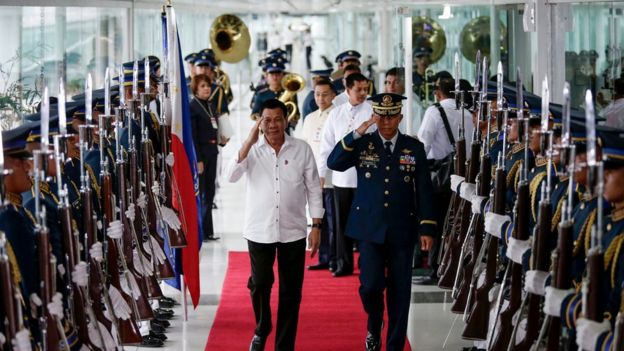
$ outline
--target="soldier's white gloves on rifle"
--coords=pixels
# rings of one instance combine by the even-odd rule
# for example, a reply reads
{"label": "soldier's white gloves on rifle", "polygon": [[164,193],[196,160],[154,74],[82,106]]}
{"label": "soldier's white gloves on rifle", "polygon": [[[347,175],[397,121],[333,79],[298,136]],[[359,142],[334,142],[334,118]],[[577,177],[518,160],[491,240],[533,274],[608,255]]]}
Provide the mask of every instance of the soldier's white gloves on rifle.
{"label": "soldier's white gloves on rifle", "polygon": [[97,262],[100,263],[103,261],[103,247],[101,242],[95,242],[91,247],[89,250],[90,257]]}
{"label": "soldier's white gloves on rifle", "polygon": [[76,284],[81,287],[86,287],[88,284],[88,280],[87,265],[84,261],[80,261],[80,262],[76,264],[72,273],[72,281]]}
{"label": "soldier's white gloves on rifle", "polygon": [[[117,350],[116,343],[114,339],[106,327],[100,322],[96,320],[95,322],[92,321],[88,326],[88,330],[89,338],[98,349],[106,351],[113,351]],[[104,342],[104,346],[101,345],[102,341]],[[99,333],[97,329],[99,328]],[[97,323],[97,328],[96,327]]]}
{"label": "soldier's white gloves on rifle", "polygon": [[133,203],[129,204],[128,208],[125,212],[126,217],[132,222],[135,220],[135,207]]}
{"label": "soldier's white gloves on rifle", "polygon": [[511,222],[511,218],[506,215],[501,215],[491,212],[487,212],[485,215],[484,224],[484,228],[486,232],[498,238],[502,238],[502,229],[505,224]]}
{"label": "soldier's white gloves on rifle", "polygon": [[517,264],[523,264],[524,260],[523,259],[530,249],[531,248],[531,244],[530,240],[519,240],[512,237],[509,239],[506,254],[507,257]]}
{"label": "soldier's white gloves on rifle", "polygon": [[555,317],[561,317],[561,307],[564,299],[575,292],[573,289],[568,289],[566,290],[562,289],[558,289],[551,286],[545,287],[545,297],[543,310],[545,314]]}
{"label": "soldier's white gloves on rifle", "polygon": [[459,193],[459,187],[465,180],[465,178],[454,174],[450,176],[450,186],[452,191],[457,193],[458,191]]}
{"label": "soldier's white gloves on rifle", "polygon": [[176,231],[180,230],[181,226],[181,223],[179,219],[177,214],[172,209],[165,206],[162,206],[161,211],[163,219],[168,226],[172,229]]}
{"label": "soldier's white gloves on rifle", "polygon": [[129,306],[119,290],[112,285],[109,285],[109,294],[111,301],[114,315],[119,318],[123,320],[128,320],[130,317],[132,312],[130,306]]}
{"label": "soldier's white gloves on rifle", "polygon": [[160,194],[160,186],[158,182],[159,181],[154,181],[151,189],[154,196],[159,196]]}
{"label": "soldier's white gloves on rifle", "polygon": [[478,195],[474,195],[471,199],[472,209],[472,213],[477,214],[481,214],[483,206],[487,200],[489,198],[487,197],[480,196]]}
{"label": "soldier's white gloves on rifle", "polygon": [[166,157],[165,161],[169,167],[173,167],[174,163],[174,156],[172,152],[170,152]]}
{"label": "soldier's white gloves on rifle", "polygon": [[0,332],[0,345],[4,345],[6,341],[6,338],[2,332]]}
{"label": "soldier's white gloves on rifle", "polygon": [[137,206],[142,209],[145,209],[147,204],[147,201],[146,194],[143,192],[142,191],[137,199]]}
{"label": "soldier's white gloves on rifle", "polygon": [[63,312],[63,308],[62,295],[58,292],[53,295],[51,302],[48,303],[47,307],[50,314],[51,315],[59,319],[63,318],[64,314]]}
{"label": "soldier's white gloves on rifle", "polygon": [[476,184],[472,183],[463,182],[460,186],[460,195],[464,200],[471,201],[472,197],[476,194]]}
{"label": "soldier's white gloves on rifle", "polygon": [[30,338],[30,334],[28,330],[28,329],[25,328],[20,331],[16,333],[14,340],[12,342],[14,351],[32,351],[32,347]]}
{"label": "soldier's white gloves on rifle", "polygon": [[123,226],[121,222],[122,221],[117,220],[115,221],[110,222],[109,226],[107,229],[107,235],[112,239],[121,239],[123,232]]}
{"label": "soldier's white gloves on rifle", "polygon": [[546,285],[550,283],[550,276],[549,272],[547,272],[536,270],[530,270],[526,272],[525,277],[524,290],[530,293],[538,295],[543,296],[545,295],[545,291]]}
{"label": "soldier's white gloves on rifle", "polygon": [[[150,236],[151,243],[151,247],[150,249],[152,253],[152,256],[155,260],[157,264],[161,264],[165,262],[166,258],[165,254],[161,248],[157,240],[152,236]],[[145,245],[143,246],[147,246],[149,245]]]}
{"label": "soldier's white gloves on rifle", "polygon": [[596,348],[596,344],[598,340],[599,336],[606,332],[610,331],[610,323],[606,319],[601,323],[587,319],[583,318],[579,318],[576,322],[576,342],[579,348],[583,350],[594,351]]}

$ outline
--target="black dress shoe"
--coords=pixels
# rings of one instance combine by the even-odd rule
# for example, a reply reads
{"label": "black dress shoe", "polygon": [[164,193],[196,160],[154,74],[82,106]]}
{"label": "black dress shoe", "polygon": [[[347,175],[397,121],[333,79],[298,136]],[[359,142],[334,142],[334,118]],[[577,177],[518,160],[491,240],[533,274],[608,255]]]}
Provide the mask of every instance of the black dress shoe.
{"label": "black dress shoe", "polygon": [[151,336],[152,335],[146,335],[142,337],[141,347],[154,347],[154,348],[158,347],[162,347],[165,343],[161,340]]}
{"label": "black dress shoe", "polygon": [[159,307],[166,308],[171,308],[178,304],[177,303],[174,299],[167,297],[162,297],[158,300],[159,306]]}
{"label": "black dress shoe", "polygon": [[160,334],[165,332],[165,327],[160,324],[156,323],[152,321],[150,324],[150,330],[156,333]]}
{"label": "black dress shoe", "polygon": [[353,272],[352,270],[344,269],[338,269],[334,271],[332,275],[335,277],[342,277],[349,276],[353,274]]}
{"label": "black dress shoe", "polygon": [[167,320],[171,319],[174,315],[174,312],[171,310],[159,308],[158,308],[154,310],[154,314],[156,319],[162,319]]}
{"label": "black dress shoe", "polygon": [[264,351],[266,342],[266,338],[264,338],[258,335],[254,335],[252,339],[250,344],[249,351]]}
{"label": "black dress shoe", "polygon": [[319,263],[315,265],[311,265],[306,268],[309,270],[325,270],[329,268],[329,264],[325,263]]}
{"label": "black dress shoe", "polygon": [[159,325],[165,328],[169,328],[170,327],[170,323],[168,320],[164,319],[160,319],[154,318],[151,322]]}
{"label": "black dress shoe", "polygon": [[163,333],[158,333],[151,330],[149,334],[150,337],[153,337],[160,340],[164,342],[165,341],[168,339],[166,335]]}
{"label": "black dress shoe", "polygon": [[209,235],[211,236],[206,236],[204,239],[204,241],[215,241],[220,239],[221,238],[213,235]]}
{"label": "black dress shoe", "polygon": [[368,332],[365,341],[365,350],[368,351],[377,351],[381,350],[381,340],[379,336],[375,337],[372,333]]}

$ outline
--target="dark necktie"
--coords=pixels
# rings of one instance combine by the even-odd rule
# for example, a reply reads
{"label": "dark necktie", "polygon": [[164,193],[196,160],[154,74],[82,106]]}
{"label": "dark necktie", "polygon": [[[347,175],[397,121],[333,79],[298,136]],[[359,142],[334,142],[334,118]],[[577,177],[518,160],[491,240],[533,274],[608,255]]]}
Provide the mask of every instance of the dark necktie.
{"label": "dark necktie", "polygon": [[386,156],[389,157],[391,156],[392,152],[391,147],[392,145],[392,141],[387,141],[384,143],[385,147]]}

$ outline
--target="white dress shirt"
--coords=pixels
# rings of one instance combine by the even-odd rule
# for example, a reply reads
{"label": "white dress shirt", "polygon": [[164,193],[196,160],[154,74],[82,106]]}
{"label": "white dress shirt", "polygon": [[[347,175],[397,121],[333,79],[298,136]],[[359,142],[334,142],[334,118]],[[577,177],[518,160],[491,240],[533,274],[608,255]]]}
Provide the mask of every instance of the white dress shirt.
{"label": "white dress shirt", "polygon": [[332,99],[332,104],[335,108],[336,107],[348,102],[349,100],[348,94],[347,94],[346,90],[341,93],[335,96],[333,100]]}
{"label": "white dress shirt", "polygon": [[620,98],[610,103],[600,112],[600,116],[606,118],[605,125],[616,128],[624,129],[624,98]]}
{"label": "white dress shirt", "polygon": [[[333,171],[329,170],[327,166],[327,158],[336,145],[344,136],[358,128],[364,122],[370,119],[372,115],[372,107],[369,103],[364,103],[354,106],[349,101],[332,109],[326,122],[321,137],[320,156],[317,162],[319,175],[325,178],[328,172],[332,172],[332,182],[334,186],[349,188],[357,188],[357,174],[354,166],[343,172]],[[371,132],[376,130],[376,125],[371,125],[366,132]]]}
{"label": "white dress shirt", "polygon": [[[425,112],[418,134],[418,138],[424,145],[427,159],[441,160],[454,150],[454,146],[450,143],[446,129],[438,108],[432,104]],[[446,114],[453,135],[456,141],[459,136],[459,130],[463,111],[455,109],[455,99],[448,98],[441,101],[440,103]],[[466,153],[469,154],[473,131],[472,114],[466,110],[464,112],[464,119],[466,146]]]}
{"label": "white dress shirt", "polygon": [[[308,143],[312,149],[315,160],[320,160],[320,148],[322,131],[330,112],[333,108],[332,104],[326,109],[321,112],[320,108],[310,114],[304,119],[300,137]],[[324,188],[332,188],[331,179],[331,172],[325,180]]]}
{"label": "white dress shirt", "polygon": [[252,146],[246,158],[239,162],[234,158],[227,172],[227,177],[230,182],[235,182],[245,175],[247,182],[245,220],[243,235],[248,240],[259,243],[293,242],[307,237],[306,202],[309,206],[309,213],[312,218],[322,218],[324,213],[320,183],[315,161],[312,150],[308,144],[302,140],[285,135],[285,141],[278,154],[266,141],[264,137],[260,137],[257,143]]}

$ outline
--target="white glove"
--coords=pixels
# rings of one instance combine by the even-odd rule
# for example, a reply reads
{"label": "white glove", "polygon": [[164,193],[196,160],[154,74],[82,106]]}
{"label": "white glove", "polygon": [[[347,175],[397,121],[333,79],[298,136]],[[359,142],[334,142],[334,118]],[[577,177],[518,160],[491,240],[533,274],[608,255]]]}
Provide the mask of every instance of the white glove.
{"label": "white glove", "polygon": [[515,345],[519,345],[524,339],[526,335],[527,331],[527,318],[520,320],[520,324],[517,330],[515,341]]}
{"label": "white glove", "polygon": [[111,285],[108,290],[112,305],[113,312],[115,316],[123,320],[127,320],[130,318],[132,310],[123,297],[120,291]]}
{"label": "white glove", "polygon": [[487,212],[485,215],[484,224],[484,228],[486,232],[498,238],[502,238],[502,228],[506,223],[511,222],[511,218],[506,215],[501,215],[491,212]]}
{"label": "white glove", "polygon": [[[66,271],[64,265],[62,263],[57,265],[57,270],[61,278],[63,278],[65,275]],[[1,342],[0,344],[2,344]]]}
{"label": "white glove", "polygon": [[181,223],[179,218],[175,211],[165,206],[161,206],[161,212],[163,219],[168,226],[172,229],[176,231],[179,231],[181,227]]}
{"label": "white glove", "polygon": [[474,195],[471,199],[472,209],[472,213],[477,214],[481,214],[481,208],[483,204],[489,198],[477,195]]}
{"label": "white glove", "polygon": [[551,286],[545,287],[545,298],[543,310],[545,314],[555,317],[561,317],[561,306],[565,298],[574,293],[574,289],[569,289],[565,290],[561,289],[557,289]]}
{"label": "white glove", "polygon": [[151,250],[152,254],[152,257],[155,259],[156,263],[160,265],[160,264],[164,263],[167,257],[161,248],[157,240],[152,236],[150,236],[150,240],[152,241],[152,245],[151,245],[153,249]]}
{"label": "white glove", "polygon": [[476,193],[476,185],[473,183],[469,183],[465,182],[461,184],[460,189],[460,196],[465,200],[470,201],[472,198]]}
{"label": "white glove", "polygon": [[63,318],[64,314],[63,313],[63,308],[62,295],[58,292],[53,295],[52,300],[52,301],[48,303],[47,307],[50,314],[51,315],[59,319]]}
{"label": "white glove", "polygon": [[135,220],[135,205],[131,203],[132,204],[129,204],[128,208],[125,212],[126,217],[132,222]]}
{"label": "white glove", "polygon": [[488,293],[488,299],[490,303],[491,303],[497,300],[500,290],[501,286],[499,283],[495,283],[492,287]]}
{"label": "white glove", "polygon": [[154,196],[159,196],[160,194],[160,186],[158,182],[159,181],[154,181],[151,189]]}
{"label": "white glove", "polygon": [[[98,349],[108,351],[115,351],[117,345],[114,339],[110,333],[102,323],[96,320],[95,322],[93,320],[88,326],[88,330],[89,338]],[[102,340],[104,342],[104,346],[101,345]],[[94,324],[97,323],[97,329]],[[99,327],[99,333],[98,329]]]}
{"label": "white glove", "polygon": [[89,251],[90,257],[99,263],[103,261],[103,247],[101,242],[95,242],[92,246]]}
{"label": "white glove", "polygon": [[507,249],[506,254],[507,257],[517,264],[523,264],[523,257],[526,252],[531,248],[531,244],[530,240],[519,240],[512,237],[509,240]]}
{"label": "white glove", "polygon": [[524,284],[524,290],[530,293],[542,296],[544,296],[545,292],[546,283],[547,283],[550,276],[549,272],[540,271],[536,270],[530,270],[526,272]]}
{"label": "white glove", "polygon": [[593,351],[595,350],[597,341],[599,336],[604,333],[610,331],[610,325],[608,321],[604,320],[600,323],[590,320],[583,318],[579,318],[576,322],[576,342],[579,348],[583,350]]}
{"label": "white glove", "polygon": [[458,189],[459,185],[465,181],[465,178],[454,174],[450,176],[450,186],[452,191],[454,192],[458,192]]}
{"label": "white glove", "polygon": [[134,250],[133,248],[133,260],[135,267],[141,276],[151,276],[153,273],[153,268],[151,264],[147,258],[140,252],[135,248]]}
{"label": "white glove", "polygon": [[29,330],[25,328],[20,331],[16,333],[14,340],[12,342],[14,351],[32,351],[32,346],[30,340],[30,335]]}
{"label": "white glove", "polygon": [[74,268],[73,272],[72,273],[72,281],[76,284],[81,287],[86,287],[88,284],[88,278],[87,265],[84,261],[80,261]]}
{"label": "white glove", "polygon": [[172,152],[170,152],[165,159],[168,166],[173,167],[174,163],[174,156]]}
{"label": "white glove", "polygon": [[137,206],[142,209],[145,209],[147,204],[147,198],[145,193],[143,192],[142,191],[137,199]]}
{"label": "white glove", "polygon": [[0,345],[4,345],[6,341],[6,338],[2,332],[0,332]]}
{"label": "white glove", "polygon": [[131,296],[138,301],[141,296],[141,292],[138,284],[133,273],[129,272],[127,274],[120,277],[120,284],[122,289],[126,294]]}
{"label": "white glove", "polygon": [[110,222],[109,227],[107,230],[107,235],[112,239],[121,239],[123,232],[123,226],[121,222],[122,221],[117,220],[115,221]]}

